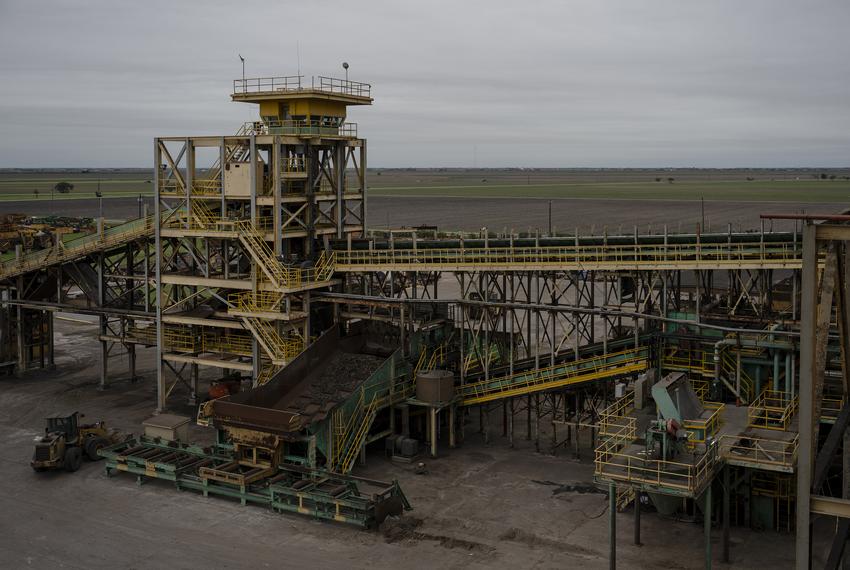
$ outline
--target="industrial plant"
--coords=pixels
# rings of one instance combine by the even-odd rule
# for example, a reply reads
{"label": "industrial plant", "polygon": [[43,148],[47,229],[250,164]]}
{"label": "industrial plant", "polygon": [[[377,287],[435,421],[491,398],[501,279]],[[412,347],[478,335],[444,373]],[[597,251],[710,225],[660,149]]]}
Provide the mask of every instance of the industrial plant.
{"label": "industrial plant", "polygon": [[[116,374],[136,378],[139,352],[156,354],[156,399],[148,402],[152,417],[134,433],[119,435],[72,414],[52,416],[34,449],[34,469],[76,471],[87,456],[113,481],[168,482],[148,489],[166,495],[177,508],[192,494],[210,498],[203,504],[250,508],[371,530],[416,514],[417,502],[397,478],[365,476],[362,469],[378,459],[425,474],[440,456],[465,454],[465,439],[479,435],[490,446],[529,441],[537,453],[565,462],[593,458],[593,478],[587,492],[606,493],[608,536],[600,536],[611,569],[625,548],[653,549],[653,537],[640,531],[651,516],[670,526],[683,517],[702,526],[703,543],[688,545],[690,556],[711,564],[735,563],[734,536],[741,529],[756,528],[795,540],[796,568],[809,568],[816,520],[829,536],[826,568],[839,567],[850,532],[850,449],[846,430],[850,416],[850,285],[847,259],[850,216],[837,212],[774,214],[766,205],[760,231],[738,231],[715,219],[711,228],[658,224],[652,229],[459,231],[427,226],[373,229],[368,226],[367,125],[347,122],[349,107],[373,105],[373,86],[341,78],[299,76],[240,78],[232,83],[231,101],[258,109],[260,119],[243,124],[233,135],[156,137],[152,149],[154,206],[126,223],[108,224],[101,218],[80,236],[27,248],[20,244],[0,265],[0,362],[17,372],[55,366],[54,320],[59,312],[97,316],[99,328],[99,388],[111,391]],[[120,352],[130,370],[118,369],[113,355]],[[214,435],[196,442],[197,425]]]}

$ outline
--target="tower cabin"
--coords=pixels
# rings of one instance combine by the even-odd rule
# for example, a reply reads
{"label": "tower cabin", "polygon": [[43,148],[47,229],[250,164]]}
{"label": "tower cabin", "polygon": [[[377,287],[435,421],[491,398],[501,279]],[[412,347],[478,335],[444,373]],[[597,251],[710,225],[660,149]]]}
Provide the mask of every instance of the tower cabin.
{"label": "tower cabin", "polygon": [[356,126],[345,122],[348,105],[372,105],[371,86],[365,83],[320,76],[312,77],[308,85],[301,75],[293,76],[254,78],[234,80],[232,101],[258,104],[261,120],[254,125],[254,132],[287,136],[307,136],[351,138],[357,136]]}

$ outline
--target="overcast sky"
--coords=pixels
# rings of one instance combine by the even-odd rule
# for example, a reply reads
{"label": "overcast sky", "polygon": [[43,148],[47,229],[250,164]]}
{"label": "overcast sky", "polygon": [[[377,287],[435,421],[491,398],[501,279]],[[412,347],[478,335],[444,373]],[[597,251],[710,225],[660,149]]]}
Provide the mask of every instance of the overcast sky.
{"label": "overcast sky", "polygon": [[297,45],[303,75],[342,75],[341,61],[350,62],[350,78],[373,84],[374,106],[354,108],[349,115],[369,142],[369,164],[376,167],[439,166],[626,167],[653,166],[850,166],[850,3],[846,0],[721,0],[445,1],[168,1],[0,0],[0,167],[149,166],[154,136],[234,133],[256,107],[229,101],[233,79],[242,75],[238,53],[246,57],[248,77],[297,74]]}

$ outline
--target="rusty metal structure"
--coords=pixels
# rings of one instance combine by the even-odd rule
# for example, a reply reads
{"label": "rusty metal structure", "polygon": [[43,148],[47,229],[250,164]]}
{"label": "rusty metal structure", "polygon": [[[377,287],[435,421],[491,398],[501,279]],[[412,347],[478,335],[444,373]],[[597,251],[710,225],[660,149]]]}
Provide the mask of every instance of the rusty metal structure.
{"label": "rusty metal structure", "polygon": [[[415,435],[436,455],[441,438],[456,447],[474,422],[488,440],[496,424],[512,444],[518,424],[540,451],[594,454],[596,481],[610,487],[613,567],[616,512],[634,504],[636,542],[640,542],[640,497],[648,497],[659,510],[685,507],[705,517],[707,567],[712,561],[710,534],[713,521],[723,528],[723,559],[731,561],[729,527],[751,523],[798,534],[798,567],[807,567],[809,512],[845,517],[848,468],[841,469],[838,451],[846,423],[845,280],[842,220],[797,226],[794,231],[718,232],[601,234],[595,235],[498,234],[372,233],[367,228],[366,142],[346,119],[348,106],[372,104],[371,85],[333,78],[292,76],[235,80],[231,99],[258,106],[260,120],[244,124],[235,135],[157,138],[154,143],[156,210],[149,216],[1,263],[0,359],[19,370],[52,364],[52,312],[58,309],[98,315],[102,349],[101,386],[108,386],[110,351],[126,349],[134,377],[136,347],[148,347],[157,354],[157,410],[165,410],[176,396],[198,403],[202,383],[217,374],[245,377],[245,391],[199,405],[199,422],[218,428],[230,460],[194,471],[189,485],[220,484],[247,473],[270,476],[279,462],[300,463],[310,472],[349,473],[371,442]],[[454,373],[453,395],[442,402],[417,398],[417,373],[437,368]],[[345,358],[370,363],[347,384],[324,369]],[[674,386],[695,403],[686,409],[653,386]],[[848,529],[841,523],[829,561],[840,560]],[[806,467],[820,449],[814,478]],[[755,506],[742,513],[743,499]]]}

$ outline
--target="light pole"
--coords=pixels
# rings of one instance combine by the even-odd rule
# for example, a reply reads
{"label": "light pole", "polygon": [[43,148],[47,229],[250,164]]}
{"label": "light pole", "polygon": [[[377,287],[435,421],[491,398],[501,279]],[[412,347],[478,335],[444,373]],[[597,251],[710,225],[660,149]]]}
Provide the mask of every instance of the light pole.
{"label": "light pole", "polygon": [[243,92],[244,94],[247,90],[246,82],[245,77],[245,58],[239,54],[238,55],[241,61],[242,69],[242,82]]}
{"label": "light pole", "polygon": [[139,219],[142,218],[142,207],[143,201],[142,194],[139,194],[137,202],[138,204],[138,216],[137,216]]}
{"label": "light pole", "polygon": [[549,237],[552,237],[552,202],[550,199],[548,202],[548,233]]}
{"label": "light pole", "polygon": [[342,62],[342,67],[344,68],[345,72],[346,90],[350,89],[349,88],[349,83],[348,74],[349,64],[346,62]]}
{"label": "light pole", "polygon": [[102,198],[103,200],[102,194],[100,190],[96,190],[96,197],[98,197],[99,201],[99,218],[103,219],[103,205]]}

